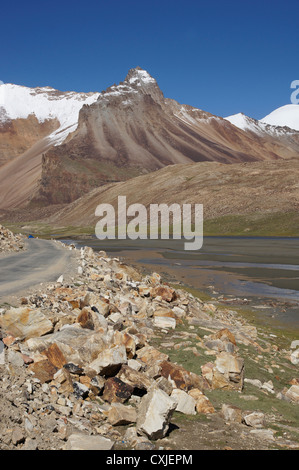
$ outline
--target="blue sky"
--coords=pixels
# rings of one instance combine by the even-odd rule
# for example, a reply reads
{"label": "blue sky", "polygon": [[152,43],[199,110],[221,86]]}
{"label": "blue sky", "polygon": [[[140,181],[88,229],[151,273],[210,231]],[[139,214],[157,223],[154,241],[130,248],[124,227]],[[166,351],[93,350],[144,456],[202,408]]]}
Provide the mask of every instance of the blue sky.
{"label": "blue sky", "polygon": [[226,116],[241,112],[258,119],[280,106],[290,103],[291,81],[299,79],[299,1],[253,0],[248,1],[222,0],[209,1],[195,0],[148,0],[105,1],[99,0],[71,1],[67,0],[29,1],[2,2],[0,35],[1,47],[0,80],[32,87],[49,85],[60,90],[91,91],[101,91],[114,83],[118,83],[124,79],[129,69],[138,65],[147,70],[157,81],[165,96],[221,116]]}

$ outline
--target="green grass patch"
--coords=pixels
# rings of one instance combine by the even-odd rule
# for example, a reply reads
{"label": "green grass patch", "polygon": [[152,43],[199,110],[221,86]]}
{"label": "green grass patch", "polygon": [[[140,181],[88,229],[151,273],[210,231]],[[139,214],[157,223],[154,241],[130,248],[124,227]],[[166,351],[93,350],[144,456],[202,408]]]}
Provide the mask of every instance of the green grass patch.
{"label": "green grass patch", "polygon": [[204,236],[285,236],[290,237],[299,236],[299,213],[296,211],[291,211],[289,212],[279,212],[268,214],[261,213],[244,215],[230,215],[218,217],[212,219],[204,220]]}

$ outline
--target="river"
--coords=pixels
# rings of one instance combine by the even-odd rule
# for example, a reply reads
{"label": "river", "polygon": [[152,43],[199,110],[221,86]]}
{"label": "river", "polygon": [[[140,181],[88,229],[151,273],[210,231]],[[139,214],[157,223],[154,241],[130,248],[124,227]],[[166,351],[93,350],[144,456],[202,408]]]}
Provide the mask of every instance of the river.
{"label": "river", "polygon": [[79,246],[87,245],[97,250],[103,250],[110,254],[124,259],[132,264],[141,266],[150,271],[157,271],[173,282],[178,281],[186,285],[207,293],[214,299],[220,300],[228,305],[249,305],[256,311],[256,315],[289,326],[299,329],[299,238],[257,237],[205,237],[202,248],[196,252],[184,251],[183,242],[175,240],[113,240],[101,241],[95,238],[73,241]]}

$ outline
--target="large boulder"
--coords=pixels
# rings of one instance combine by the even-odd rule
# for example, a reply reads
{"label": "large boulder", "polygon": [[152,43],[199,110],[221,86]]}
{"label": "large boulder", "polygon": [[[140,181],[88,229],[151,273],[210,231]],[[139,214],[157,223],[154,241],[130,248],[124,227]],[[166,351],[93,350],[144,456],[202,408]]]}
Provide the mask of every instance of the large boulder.
{"label": "large boulder", "polygon": [[53,324],[39,309],[35,309],[24,307],[15,308],[11,307],[10,309],[3,312],[0,316],[0,328],[8,334],[20,339],[25,340],[34,337],[45,335],[53,330]]}
{"label": "large boulder", "polygon": [[168,396],[165,392],[158,388],[152,388],[142,399],[138,408],[137,431],[140,435],[145,434],[149,439],[154,440],[162,438],[165,436],[169,428],[169,423],[172,415],[177,405],[177,401]]}
{"label": "large boulder", "polygon": [[163,361],[160,365],[161,372],[160,370],[161,375],[167,379],[169,379],[174,382],[176,387],[179,389],[187,391],[193,388],[200,388],[198,389],[208,388],[208,384],[207,384],[206,380],[199,376],[194,373],[188,371],[181,366],[168,361]]}
{"label": "large boulder", "polygon": [[232,389],[241,391],[243,389],[244,379],[244,360],[236,355],[222,351],[216,358],[215,364],[209,363],[202,366],[202,374],[204,378],[208,381],[212,389]]}

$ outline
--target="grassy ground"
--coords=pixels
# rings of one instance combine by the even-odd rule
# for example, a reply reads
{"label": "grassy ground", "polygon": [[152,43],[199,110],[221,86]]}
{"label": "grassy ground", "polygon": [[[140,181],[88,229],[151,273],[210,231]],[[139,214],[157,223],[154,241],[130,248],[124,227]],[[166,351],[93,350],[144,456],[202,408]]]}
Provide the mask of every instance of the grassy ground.
{"label": "grassy ground", "polygon": [[[232,390],[208,390],[204,392],[215,408],[216,412],[220,412],[223,404],[229,404],[240,408],[243,412],[260,411],[266,415],[266,428],[274,430],[276,436],[287,434],[288,438],[298,442],[299,438],[299,410],[294,404],[277,398],[277,393],[283,390],[296,375],[297,370],[284,355],[279,352],[285,347],[290,345],[289,341],[282,332],[280,337],[272,338],[273,342],[279,349],[278,353],[271,351],[258,353],[254,346],[238,344],[238,354],[245,360],[245,377],[249,379],[259,379],[263,383],[271,380],[276,394],[271,394],[250,384],[245,382],[242,393]],[[201,376],[201,366],[215,360],[215,356],[206,355],[204,349],[199,346],[199,339],[203,339],[205,335],[210,335],[206,330],[196,326],[191,330],[186,322],[176,326],[176,329],[156,336],[152,344],[161,351],[167,354],[172,362],[182,365],[186,369]],[[179,426],[187,427],[195,424],[199,426],[204,422],[209,423],[209,428],[213,429],[214,425],[209,416],[198,415],[190,416],[175,413],[173,422]],[[259,343],[263,345],[263,337],[269,342],[270,338],[265,330],[259,330]],[[189,337],[183,337],[179,335],[185,331],[193,334]],[[167,343],[174,343],[175,347],[167,347]],[[184,344],[180,347],[181,343],[186,341],[190,344]],[[246,399],[247,396],[256,398],[254,399]],[[197,353],[193,354],[196,348]]]}
{"label": "grassy ground", "polygon": [[[228,215],[204,220],[204,236],[273,236],[299,237],[299,211],[290,211],[288,212],[277,212],[268,214],[260,213],[241,215]],[[31,231],[38,236],[52,236],[52,234],[72,237],[83,235],[95,234],[95,225],[79,227],[75,226],[64,226],[57,227],[36,221],[13,223],[4,220],[0,222],[12,231],[27,233],[29,229],[25,227],[30,227]],[[170,235],[173,229],[170,226]]]}
{"label": "grassy ground", "polygon": [[288,213],[281,212],[266,214],[232,215],[219,217],[209,220],[204,220],[204,232],[205,236],[286,236],[295,237],[299,236],[299,213],[296,211],[286,212]]}

